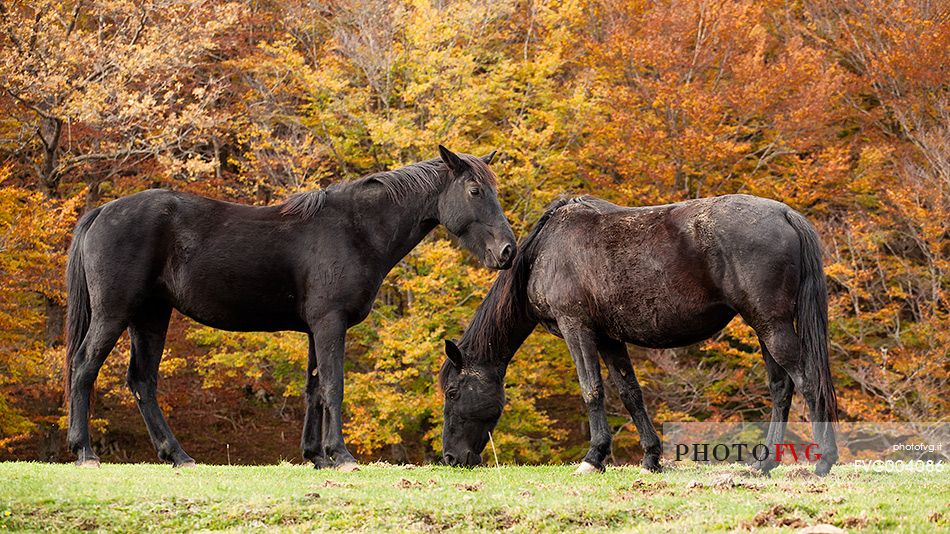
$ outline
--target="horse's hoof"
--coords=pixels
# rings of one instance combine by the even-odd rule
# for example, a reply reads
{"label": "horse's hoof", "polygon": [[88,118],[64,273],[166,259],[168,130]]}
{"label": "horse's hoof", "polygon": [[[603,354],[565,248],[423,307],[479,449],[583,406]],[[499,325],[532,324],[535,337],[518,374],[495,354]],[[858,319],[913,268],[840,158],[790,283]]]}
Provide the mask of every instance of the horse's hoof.
{"label": "horse's hoof", "polygon": [[829,474],[833,464],[824,462],[820,460],[816,465],[815,472],[818,476],[823,477]]}
{"label": "horse's hoof", "polygon": [[320,457],[318,458],[312,459],[313,464],[315,469],[327,469],[334,468],[333,462],[324,457]]}
{"label": "horse's hoof", "polygon": [[647,470],[654,473],[658,473],[662,471],[662,468],[658,460],[655,459],[645,460],[642,466]]}
{"label": "horse's hoof", "polygon": [[346,462],[336,467],[336,470],[342,472],[346,472],[346,473],[359,471],[360,469],[358,464],[354,462]]}
{"label": "horse's hoof", "polygon": [[573,473],[575,475],[584,475],[603,472],[604,470],[593,465],[585,461],[583,461]]}
{"label": "horse's hoof", "polygon": [[76,466],[82,468],[100,468],[100,461],[96,459],[86,459],[88,460],[77,461]]}
{"label": "horse's hoof", "polygon": [[197,467],[197,463],[193,460],[187,460],[189,461],[182,462],[174,465],[173,467],[177,469],[179,468],[182,469],[188,469]]}

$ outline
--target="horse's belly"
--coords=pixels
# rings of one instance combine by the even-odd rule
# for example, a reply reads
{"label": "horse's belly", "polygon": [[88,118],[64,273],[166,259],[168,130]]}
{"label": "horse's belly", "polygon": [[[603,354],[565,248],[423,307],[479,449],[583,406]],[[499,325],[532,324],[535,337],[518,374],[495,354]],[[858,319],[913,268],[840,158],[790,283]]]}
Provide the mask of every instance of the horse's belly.
{"label": "horse's belly", "polygon": [[686,311],[679,309],[666,309],[640,305],[622,318],[611,319],[605,325],[610,337],[644,347],[653,348],[670,348],[690,345],[712,337],[726,326],[737,313],[724,304],[706,305],[700,309]]}
{"label": "horse's belly", "polygon": [[204,299],[199,303],[174,299],[173,305],[184,315],[204,325],[224,330],[249,332],[254,331],[281,331],[285,330],[306,331],[306,324],[300,319],[298,314],[288,312],[291,308],[275,308],[260,302],[255,305],[251,303],[237,303],[231,302],[225,303],[208,299]]}
{"label": "horse's belly", "polygon": [[253,277],[234,276],[224,272],[190,273],[180,272],[178,277],[161,280],[170,303],[183,314],[205,325],[220,329],[236,331],[260,331],[305,330],[306,326],[300,317],[300,304],[294,288],[288,284],[278,284],[273,280],[258,280]]}

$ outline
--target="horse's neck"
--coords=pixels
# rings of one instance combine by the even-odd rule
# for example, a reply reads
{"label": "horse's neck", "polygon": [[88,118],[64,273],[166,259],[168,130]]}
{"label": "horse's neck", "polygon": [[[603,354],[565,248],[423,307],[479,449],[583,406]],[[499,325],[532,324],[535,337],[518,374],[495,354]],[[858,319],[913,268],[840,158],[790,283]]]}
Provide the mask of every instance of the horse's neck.
{"label": "horse's neck", "polygon": [[529,335],[533,332],[538,323],[525,314],[524,316],[510,322],[505,330],[504,343],[504,349],[501,355],[501,362],[506,368],[518,350],[524,343]]}
{"label": "horse's neck", "polygon": [[433,230],[438,223],[438,215],[437,210],[439,191],[434,191],[407,196],[397,200],[380,188],[374,188],[368,191],[354,191],[348,202],[369,248],[369,252],[390,268],[407,254]]}
{"label": "horse's neck", "polygon": [[512,358],[538,324],[528,311],[529,304],[525,287],[521,287],[515,280],[517,273],[505,270],[499,277],[486,298],[480,305],[468,328],[477,330],[477,334],[467,331],[460,342],[464,351],[476,351],[480,353],[477,357],[486,358],[495,364],[504,372]]}

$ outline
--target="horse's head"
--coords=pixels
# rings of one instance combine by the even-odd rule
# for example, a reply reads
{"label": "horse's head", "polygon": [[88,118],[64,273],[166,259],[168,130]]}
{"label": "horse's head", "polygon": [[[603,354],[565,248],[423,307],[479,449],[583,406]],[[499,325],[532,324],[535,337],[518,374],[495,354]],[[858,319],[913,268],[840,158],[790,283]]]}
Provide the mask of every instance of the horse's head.
{"label": "horse's head", "polygon": [[440,145],[439,150],[441,158],[448,168],[451,177],[439,196],[438,213],[439,221],[487,266],[496,269],[506,269],[510,267],[516,252],[516,244],[514,234],[498,200],[495,175],[488,167],[496,152],[480,158],[464,154],[456,154]]}
{"label": "horse's head", "polygon": [[446,340],[445,349],[447,358],[440,373],[440,382],[444,397],[443,457],[448,465],[472,467],[481,463],[481,454],[489,440],[489,434],[495,427],[502,413],[505,399],[502,373],[491,363],[466,362],[463,352],[452,341]]}

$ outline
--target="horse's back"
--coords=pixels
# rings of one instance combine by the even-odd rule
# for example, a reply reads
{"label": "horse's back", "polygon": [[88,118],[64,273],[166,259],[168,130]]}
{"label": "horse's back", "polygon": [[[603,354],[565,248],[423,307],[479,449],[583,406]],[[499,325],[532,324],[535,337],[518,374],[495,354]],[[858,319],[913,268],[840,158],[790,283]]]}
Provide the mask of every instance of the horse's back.
{"label": "horse's back", "polygon": [[709,271],[727,302],[747,319],[791,315],[794,311],[801,272],[801,243],[799,235],[789,223],[786,214],[793,210],[788,206],[774,200],[745,195],[729,195],[715,199],[706,206],[683,217],[684,224],[688,225],[707,258]]}
{"label": "horse's back", "polygon": [[162,299],[192,318],[209,325],[232,330],[261,329],[299,329],[299,270],[292,252],[295,247],[287,221],[272,208],[261,208],[224,202],[189,194],[156,189],[145,191],[117,199],[104,205],[85,238],[83,254],[91,292],[99,301],[100,309],[128,310],[153,299]]}
{"label": "horse's back", "polygon": [[782,250],[790,228],[784,222],[785,204],[746,195],[730,195],[656,206],[622,207],[593,197],[561,207],[552,216],[545,231],[544,246],[538,249],[528,291],[541,317],[573,316],[587,320],[595,328],[614,338],[649,347],[681,346],[705,339],[724,327],[742,305],[737,287],[750,275],[750,262],[760,261],[772,267],[775,259],[789,261]]}

